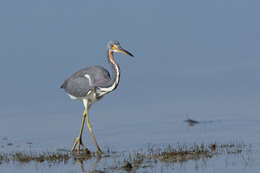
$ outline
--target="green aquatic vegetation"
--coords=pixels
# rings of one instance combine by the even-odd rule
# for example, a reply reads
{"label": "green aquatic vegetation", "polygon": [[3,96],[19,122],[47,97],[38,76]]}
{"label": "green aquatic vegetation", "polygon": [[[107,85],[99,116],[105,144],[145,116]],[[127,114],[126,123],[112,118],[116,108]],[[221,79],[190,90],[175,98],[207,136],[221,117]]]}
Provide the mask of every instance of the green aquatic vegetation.
{"label": "green aquatic vegetation", "polygon": [[80,164],[81,169],[84,170],[84,162],[87,162],[89,160],[96,160],[96,164],[103,159],[107,159],[111,161],[109,165],[103,166],[101,171],[106,172],[120,170],[129,172],[134,171],[141,168],[154,167],[158,163],[165,163],[169,164],[182,163],[186,162],[190,160],[198,160],[202,159],[206,161],[208,159],[222,155],[238,154],[245,153],[249,153],[251,145],[237,144],[221,144],[213,143],[211,144],[206,144],[180,145],[175,146],[171,145],[164,146],[162,147],[150,146],[144,149],[133,152],[119,152],[113,151],[109,149],[101,156],[95,153],[87,152],[80,152],[82,153],[72,152],[74,153],[64,150],[60,150],[56,152],[22,152],[0,153],[0,164],[15,163],[19,163],[26,164],[32,162],[39,164],[46,162],[50,165],[57,164],[66,164],[70,161],[74,164]]}
{"label": "green aquatic vegetation", "polygon": [[43,153],[36,153],[18,152],[14,152],[12,153],[0,153],[0,163],[7,163],[11,161],[13,162],[26,163],[33,161],[40,163],[46,161],[52,163],[61,163],[61,162],[65,163],[71,158],[70,153],[47,153],[49,152]]}
{"label": "green aquatic vegetation", "polygon": [[0,154],[0,165],[3,163],[8,163],[10,161],[10,157],[9,159],[8,154],[4,153]]}
{"label": "green aquatic vegetation", "polygon": [[40,163],[45,161],[53,163],[58,163],[62,162],[64,163],[70,159],[71,158],[69,153],[28,153],[16,152],[18,153],[11,154],[11,159],[15,161],[21,162],[22,163],[26,163],[32,161],[38,162]]}
{"label": "green aquatic vegetation", "polygon": [[214,143],[212,144],[204,144],[196,145],[198,144],[190,145],[180,145],[176,146],[169,145],[165,147],[149,147],[146,152],[142,152],[129,153],[128,156],[124,156],[124,160],[120,163],[117,162],[113,168],[119,170],[117,169],[121,169],[129,171],[133,169],[137,169],[141,168],[152,167],[157,163],[167,163],[171,164],[178,163],[182,163],[186,162],[190,160],[195,160],[204,159],[204,160],[221,155],[240,154],[244,151],[245,152],[249,152],[251,147],[243,144],[218,144]]}
{"label": "green aquatic vegetation", "polygon": [[164,148],[160,148],[150,149],[150,154],[147,155],[148,158],[153,159],[157,159],[163,162],[184,162],[190,160],[196,160],[204,158],[210,158],[217,155],[224,154],[237,154],[241,153],[245,148],[246,150],[246,145],[238,144],[218,144],[214,143],[212,144],[207,144],[209,145],[204,144],[187,146],[185,145],[179,145],[178,147],[174,147],[170,145]]}
{"label": "green aquatic vegetation", "polygon": [[151,154],[147,156],[148,158],[153,159],[157,159],[163,162],[184,162],[190,160],[197,160],[201,158],[209,158],[213,156],[215,154],[209,150],[209,147],[202,144],[203,145],[195,145],[188,148],[189,147],[184,146],[180,146],[177,148],[170,146],[167,147]]}

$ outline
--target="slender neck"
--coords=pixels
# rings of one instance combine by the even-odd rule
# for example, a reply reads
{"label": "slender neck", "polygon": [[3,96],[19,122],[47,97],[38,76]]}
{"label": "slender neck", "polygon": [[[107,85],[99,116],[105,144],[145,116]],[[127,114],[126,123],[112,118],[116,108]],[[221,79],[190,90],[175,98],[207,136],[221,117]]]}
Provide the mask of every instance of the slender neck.
{"label": "slender neck", "polygon": [[120,77],[120,68],[117,62],[115,62],[113,53],[112,51],[108,49],[107,51],[107,55],[108,61],[111,67],[112,73],[111,80],[109,81],[107,86],[105,86],[111,89],[111,91],[117,88],[117,87],[119,83]]}

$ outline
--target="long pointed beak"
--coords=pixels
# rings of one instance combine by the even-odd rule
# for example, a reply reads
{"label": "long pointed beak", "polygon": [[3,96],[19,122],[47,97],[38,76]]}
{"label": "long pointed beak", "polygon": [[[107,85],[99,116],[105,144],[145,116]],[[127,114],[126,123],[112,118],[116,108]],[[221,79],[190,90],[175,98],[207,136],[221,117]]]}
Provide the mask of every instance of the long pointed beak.
{"label": "long pointed beak", "polygon": [[130,56],[133,57],[135,56],[128,51],[120,47],[119,49],[118,47],[119,52]]}

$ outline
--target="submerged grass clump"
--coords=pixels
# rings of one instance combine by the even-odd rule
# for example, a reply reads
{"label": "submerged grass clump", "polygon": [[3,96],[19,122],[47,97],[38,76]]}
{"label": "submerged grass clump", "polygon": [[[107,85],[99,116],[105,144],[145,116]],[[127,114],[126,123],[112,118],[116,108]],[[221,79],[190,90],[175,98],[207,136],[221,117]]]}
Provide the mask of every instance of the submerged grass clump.
{"label": "submerged grass clump", "polygon": [[47,152],[39,152],[41,153],[35,152],[25,152],[17,151],[19,152],[3,153],[5,152],[0,153],[0,164],[12,162],[27,163],[34,161],[35,162],[40,163],[44,162],[53,163],[62,163],[66,164],[69,160],[79,161],[78,160],[82,161],[90,159],[94,157],[97,157],[95,153],[84,152],[78,153],[74,153],[67,151]]}
{"label": "submerged grass clump", "polygon": [[9,155],[5,153],[1,153],[0,156],[0,165],[3,163],[8,163],[10,160],[11,159],[7,156]]}
{"label": "submerged grass clump", "polygon": [[28,163],[32,161],[40,163],[45,162],[45,161],[51,163],[66,163],[70,158],[71,160],[71,155],[69,152],[65,153],[59,153],[54,152],[54,153],[51,152],[35,153],[22,152],[18,151],[20,152],[6,153],[0,153],[0,164],[3,163],[15,162],[24,163]]}
{"label": "submerged grass clump", "polygon": [[175,148],[169,145],[168,147],[161,149],[158,151],[153,152],[153,153],[147,156],[150,158],[159,160],[163,162],[184,162],[190,160],[197,160],[201,158],[209,158],[213,156],[215,154],[209,148],[209,147],[203,144],[199,145],[194,145],[190,147],[182,146],[178,146],[178,148]]}
{"label": "submerged grass clump", "polygon": [[26,163],[32,161],[38,162],[40,163],[45,161],[54,163],[58,163],[62,162],[64,163],[70,159],[70,154],[68,153],[29,153],[17,152],[10,155],[11,159],[9,160],[17,161],[22,163]]}
{"label": "submerged grass clump", "polygon": [[170,164],[179,163],[183,163],[192,160],[198,160],[202,159],[204,160],[221,155],[239,154],[245,151],[250,151],[249,146],[242,144],[218,144],[214,143],[212,144],[204,144],[196,145],[198,144],[190,145],[179,145],[176,147],[169,145],[165,147],[149,147],[146,152],[141,151],[141,152],[130,153],[126,156],[122,162],[116,163],[118,164],[112,168],[117,169],[122,169],[127,171],[134,170],[141,168],[152,167],[158,163],[166,163]]}
{"label": "submerged grass clump", "polygon": [[46,162],[50,164],[65,164],[70,161],[75,164],[75,163],[80,164],[81,169],[84,169],[84,161],[88,160],[95,159],[97,164],[101,160],[110,159],[110,161],[113,160],[113,162],[107,166],[103,166],[101,172],[107,172],[115,170],[125,171],[129,172],[134,171],[140,168],[154,167],[158,163],[168,163],[166,164],[182,163],[186,162],[190,160],[198,160],[202,159],[205,160],[222,155],[239,154],[245,151],[249,151],[250,145],[249,146],[242,144],[219,144],[214,143],[210,144],[177,145],[177,146],[170,145],[162,147],[149,147],[146,149],[134,152],[116,152],[109,150],[103,155],[101,157],[94,153],[72,153],[68,151],[46,152],[38,153],[28,152],[24,152],[0,153],[0,165],[6,163],[12,162],[25,164],[30,162],[34,162],[39,163]]}
{"label": "submerged grass clump", "polygon": [[212,144],[207,144],[209,145],[203,144],[198,145],[196,144],[191,146],[179,145],[178,147],[174,147],[170,145],[164,148],[155,149],[155,151],[154,152],[152,148],[149,156],[148,154],[148,158],[160,160],[162,162],[184,162],[190,160],[196,160],[204,158],[209,158],[222,154],[238,154],[242,152],[243,148],[246,149],[246,146],[241,144],[218,144],[214,143]]}

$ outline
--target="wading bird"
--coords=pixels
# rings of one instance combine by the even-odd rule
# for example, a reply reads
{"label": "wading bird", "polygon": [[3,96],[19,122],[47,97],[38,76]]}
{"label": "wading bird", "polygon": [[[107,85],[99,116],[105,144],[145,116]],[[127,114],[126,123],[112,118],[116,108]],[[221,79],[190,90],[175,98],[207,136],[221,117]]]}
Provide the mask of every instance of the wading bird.
{"label": "wading bird", "polygon": [[105,95],[116,89],[119,83],[120,77],[120,69],[118,63],[114,59],[114,52],[122,53],[134,57],[131,53],[121,47],[119,41],[109,41],[107,45],[107,55],[108,61],[111,66],[112,73],[110,78],[109,71],[100,66],[96,66],[86,67],[78,71],[72,75],[66,80],[64,82],[61,86],[70,97],[71,99],[78,100],[82,100],[85,108],[83,114],[80,131],[79,136],[75,140],[71,151],[75,151],[78,144],[78,150],[80,153],[80,146],[83,150],[87,150],[82,142],[82,132],[84,127],[85,119],[87,117],[87,126],[94,142],[96,146],[98,154],[101,154],[102,152],[95,138],[89,119],[88,111],[93,103],[101,99]]}

